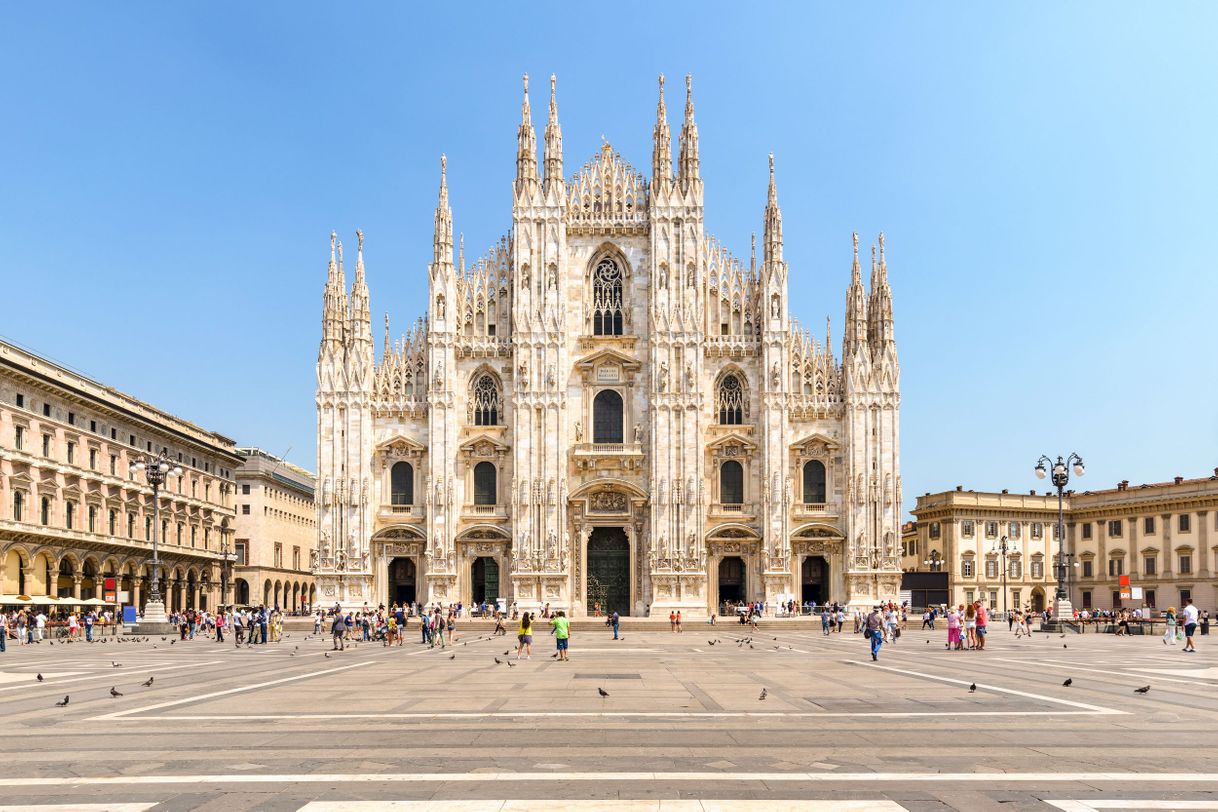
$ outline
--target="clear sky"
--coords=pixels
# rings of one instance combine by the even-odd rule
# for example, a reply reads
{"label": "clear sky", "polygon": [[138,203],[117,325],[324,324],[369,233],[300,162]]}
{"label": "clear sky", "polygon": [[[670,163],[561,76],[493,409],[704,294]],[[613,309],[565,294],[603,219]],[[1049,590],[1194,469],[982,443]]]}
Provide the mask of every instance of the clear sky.
{"label": "clear sky", "polygon": [[1037,455],[1080,452],[1090,468],[1079,489],[1208,474],[1218,463],[1218,380],[1214,333],[1218,102],[1218,5],[1212,3],[820,4],[597,3],[511,4],[134,3],[6,4],[0,15],[0,152],[1,334],[215,431],[315,468],[314,373],[329,234],[333,228],[353,247],[355,228],[363,228],[378,349],[386,309],[400,333],[422,312],[440,153],[447,152],[454,219],[472,259],[508,229],[521,72],[534,76],[534,121],[543,127],[545,77],[556,72],[568,174],[596,151],[602,134],[640,169],[649,170],[658,72],[668,74],[670,122],[679,128],[682,74],[693,72],[709,230],[746,258],[750,231],[762,229],[767,151],[775,152],[794,313],[820,333],[829,314],[839,343],[853,229],[866,244],[885,231],[902,369],[902,462],[907,508],[916,494],[950,487],[1031,489]]}

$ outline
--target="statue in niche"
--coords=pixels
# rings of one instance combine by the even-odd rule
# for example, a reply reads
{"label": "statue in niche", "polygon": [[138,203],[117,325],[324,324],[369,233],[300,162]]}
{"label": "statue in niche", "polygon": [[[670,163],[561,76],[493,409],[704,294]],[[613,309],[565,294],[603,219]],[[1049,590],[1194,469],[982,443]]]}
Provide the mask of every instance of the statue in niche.
{"label": "statue in niche", "polygon": [[693,388],[695,378],[694,371],[694,365],[691,363],[687,363],[685,369],[685,382],[687,388]]}
{"label": "statue in niche", "polygon": [[340,548],[337,553],[335,564],[335,571],[345,571],[346,567],[346,553]]}
{"label": "statue in niche", "polygon": [[637,444],[641,444],[643,435],[642,425],[639,423],[635,423],[633,431],[634,441]]}
{"label": "statue in niche", "polygon": [[310,569],[315,571],[318,567],[318,559],[319,559],[317,550],[310,550]]}
{"label": "statue in niche", "polygon": [[437,297],[436,302],[436,306],[437,320],[443,321],[446,316],[446,310],[445,299],[442,295]]}
{"label": "statue in niche", "polygon": [[557,267],[551,264],[549,271],[549,287],[555,289],[558,287],[558,274]]}
{"label": "statue in niche", "polygon": [[771,317],[775,319],[780,319],[780,298],[776,295],[771,298]]}
{"label": "statue in niche", "polygon": [[774,388],[778,388],[781,384],[781,373],[778,362],[776,361],[772,364],[771,374],[772,384]]}
{"label": "statue in niche", "polygon": [[659,367],[659,372],[658,387],[659,391],[666,391],[668,383],[669,371],[669,363],[665,360],[661,360]]}
{"label": "statue in niche", "polygon": [[663,289],[667,288],[668,280],[668,269],[667,265],[662,264],[659,269],[658,280],[658,288]]}
{"label": "statue in niche", "polygon": [[329,557],[330,549],[330,539],[328,531],[323,530],[321,533],[321,553],[322,557]]}
{"label": "statue in niche", "polygon": [[576,442],[582,442],[583,438],[583,433],[582,422],[577,420],[574,425],[575,438]]}
{"label": "statue in niche", "polygon": [[526,289],[530,286],[530,278],[529,267],[527,264],[523,264],[521,268],[521,279],[522,287]]}
{"label": "statue in niche", "polygon": [[554,366],[551,364],[547,366],[546,373],[546,385],[552,387],[554,386],[556,378],[555,377],[555,371]]}

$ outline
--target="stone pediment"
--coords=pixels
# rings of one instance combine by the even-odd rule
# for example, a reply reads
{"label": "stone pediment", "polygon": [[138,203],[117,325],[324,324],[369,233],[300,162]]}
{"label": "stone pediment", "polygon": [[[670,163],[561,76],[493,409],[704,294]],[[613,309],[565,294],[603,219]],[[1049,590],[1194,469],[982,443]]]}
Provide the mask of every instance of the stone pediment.
{"label": "stone pediment", "polygon": [[743,433],[733,431],[708,444],[707,448],[716,454],[727,457],[740,456],[749,454],[756,450],[756,445]]}
{"label": "stone pediment", "polygon": [[[798,528],[792,533],[792,538],[809,539],[845,539],[840,529],[832,525],[818,522],[805,525]],[[971,549],[961,553],[965,556],[971,556],[975,554]]]}
{"label": "stone pediment", "polygon": [[640,361],[613,348],[604,348],[576,362],[575,367],[582,375],[586,383],[597,383],[610,384],[631,382],[641,368]]}
{"label": "stone pediment", "polygon": [[506,455],[511,448],[492,435],[481,433],[463,441],[459,447],[459,453],[468,458],[491,458]]}
{"label": "stone pediment", "polygon": [[823,449],[827,451],[836,450],[841,446],[830,438],[820,433],[814,433],[791,444],[791,449],[809,453],[819,449]]}
{"label": "stone pediment", "polygon": [[411,438],[399,434],[391,437],[381,443],[377,447],[377,452],[387,456],[402,457],[418,456],[425,453],[427,449],[425,445]]}
{"label": "stone pediment", "polygon": [[27,488],[32,483],[32,479],[23,471],[19,471],[13,473],[9,478],[10,485],[13,487]]}

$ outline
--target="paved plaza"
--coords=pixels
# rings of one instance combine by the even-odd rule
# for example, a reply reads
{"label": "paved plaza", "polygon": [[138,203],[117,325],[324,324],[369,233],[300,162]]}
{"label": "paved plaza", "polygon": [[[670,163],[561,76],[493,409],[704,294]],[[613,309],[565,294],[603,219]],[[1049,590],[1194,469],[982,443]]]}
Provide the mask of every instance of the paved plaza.
{"label": "paved plaza", "polygon": [[1,727],[7,768],[0,773],[0,809],[368,810],[381,808],[455,810],[567,808],[585,810],[967,810],[1218,809],[1218,651],[1203,637],[1198,654],[1187,654],[1152,637],[1038,634],[1029,642],[996,630],[986,653],[944,651],[945,632],[908,631],[873,664],[861,637],[772,625],[746,635],[738,625],[690,626],[684,634],[629,630],[619,642],[602,630],[573,632],[571,663],[552,661],[552,638],[542,634],[529,661],[503,655],[515,638],[493,638],[475,621],[445,650],[421,648],[415,631],[401,649],[366,643],[338,654],[327,640],[294,630],[282,643],[245,649],[206,640],[12,646],[0,658]]}

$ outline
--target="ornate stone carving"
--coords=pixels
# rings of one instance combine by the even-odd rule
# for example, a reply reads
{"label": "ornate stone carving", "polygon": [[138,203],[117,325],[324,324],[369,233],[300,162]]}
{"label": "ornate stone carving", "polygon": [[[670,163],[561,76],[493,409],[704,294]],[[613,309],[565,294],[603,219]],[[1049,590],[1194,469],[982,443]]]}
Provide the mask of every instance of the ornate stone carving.
{"label": "ornate stone carving", "polygon": [[588,500],[590,512],[603,513],[624,513],[628,511],[628,500],[625,494],[609,491],[593,493]]}

